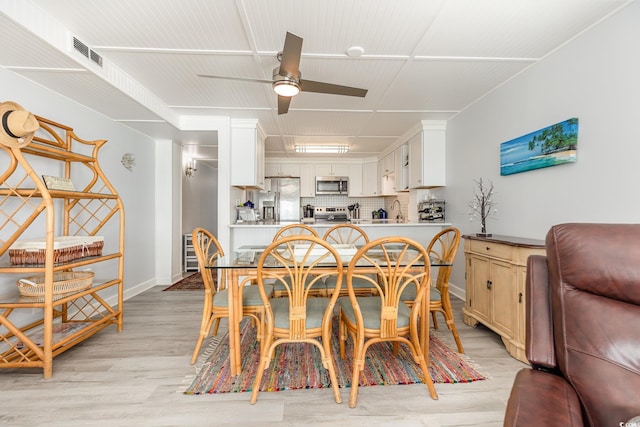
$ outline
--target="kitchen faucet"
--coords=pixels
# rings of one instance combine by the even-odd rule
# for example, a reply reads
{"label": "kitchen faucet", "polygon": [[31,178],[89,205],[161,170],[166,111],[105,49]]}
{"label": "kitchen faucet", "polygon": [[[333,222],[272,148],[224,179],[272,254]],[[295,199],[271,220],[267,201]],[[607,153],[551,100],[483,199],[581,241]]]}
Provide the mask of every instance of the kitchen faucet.
{"label": "kitchen faucet", "polygon": [[395,210],[396,203],[398,206],[398,212],[396,216],[396,219],[401,221],[404,219],[402,215],[401,209],[401,205],[398,199],[396,198],[392,204],[391,209],[391,210]]}

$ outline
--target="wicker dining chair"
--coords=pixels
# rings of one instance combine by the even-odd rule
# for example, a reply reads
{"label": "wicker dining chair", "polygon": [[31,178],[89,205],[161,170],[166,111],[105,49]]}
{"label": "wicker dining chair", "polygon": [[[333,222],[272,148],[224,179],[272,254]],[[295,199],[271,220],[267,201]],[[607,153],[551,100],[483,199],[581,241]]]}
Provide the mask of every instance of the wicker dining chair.
{"label": "wicker dining chair", "polygon": [[[369,242],[369,238],[363,229],[353,224],[337,224],[326,231],[322,238],[330,244],[352,244],[362,246]],[[359,295],[372,295],[375,291],[375,287],[372,286],[369,281],[354,278],[353,283],[354,291]],[[326,279],[325,284],[327,289],[334,289],[337,278],[332,276]],[[346,281],[343,277],[340,295],[345,297],[347,294]]]}
{"label": "wicker dining chair", "polygon": [[[192,231],[192,239],[200,272],[205,289],[203,310],[199,334],[190,363],[195,364],[204,339],[211,333],[213,327],[213,335],[217,335],[220,319],[229,317],[228,290],[226,286],[226,270],[221,270],[221,276],[214,280],[211,268],[206,268],[218,258],[224,256],[224,252],[221,246],[213,234],[204,228],[198,227]],[[244,286],[242,292],[243,316],[250,316],[258,329],[257,337],[261,340],[264,305],[257,286]],[[269,295],[273,293],[273,286],[267,285],[264,290]]]}
{"label": "wicker dining chair", "polygon": [[369,239],[365,231],[361,228],[352,224],[336,224],[325,232],[323,239],[330,244],[348,244],[363,245],[369,242]]}
{"label": "wicker dining chair", "polygon": [[[260,361],[252,389],[251,404],[256,402],[264,370],[271,364],[276,346],[285,343],[308,343],[316,346],[319,350],[323,366],[328,370],[336,403],[342,403],[331,351],[332,317],[338,294],[334,292],[332,297],[313,297],[313,287],[323,286],[323,279],[329,274],[338,275],[337,288],[341,287],[342,267],[339,256],[335,249],[318,237],[310,236],[293,235],[273,241],[265,250],[258,261],[257,274],[258,287],[265,307],[264,324],[264,333]],[[281,298],[270,298],[266,282],[279,282],[286,290],[286,296]],[[305,246],[301,247],[300,242],[304,242]]]}
{"label": "wicker dining chair", "polygon": [[[438,272],[435,284],[431,289],[430,296],[430,303],[429,308],[435,329],[438,329],[438,324],[436,316],[438,312],[442,313],[448,328],[452,334],[457,346],[458,352],[463,354],[464,350],[455,324],[453,310],[450,299],[449,286],[449,280],[453,263],[459,247],[461,236],[459,229],[453,227],[449,227],[442,230],[433,237],[427,248],[428,255],[441,260],[449,264],[448,266],[442,266],[438,267]],[[412,305],[415,298],[415,288],[410,287],[403,293],[402,298],[407,304]]]}
{"label": "wicker dining chair", "polygon": [[[319,237],[319,236],[316,230],[304,224],[290,224],[279,229],[275,234],[272,241],[275,241],[285,237],[297,235],[304,236],[312,236]],[[286,296],[286,288],[279,282],[275,282],[274,287],[274,297],[279,297]],[[312,289],[313,295],[322,296],[326,296],[327,292],[325,287],[317,286]],[[304,241],[302,240],[297,243],[304,243]]]}
{"label": "wicker dining chair", "polygon": [[273,237],[273,241],[277,240],[283,237],[294,235],[312,235],[316,237],[320,237],[319,236],[316,230],[304,224],[299,224],[290,224],[283,227],[278,230]]}
{"label": "wicker dining chair", "polygon": [[[423,381],[427,386],[432,398],[437,400],[438,396],[428,369],[428,330],[425,343],[420,343],[419,328],[420,303],[427,295],[430,285],[430,259],[424,247],[414,240],[403,237],[384,237],[370,242],[358,250],[346,272],[348,296],[339,298],[337,304],[339,308],[340,334],[339,338],[341,359],[346,356],[345,342],[351,336],[353,344],[353,369],[349,404],[352,408],[356,406],[360,373],[364,370],[366,350],[373,344],[387,341],[405,344],[411,352],[416,362],[422,369]],[[377,296],[357,296],[353,287],[355,277],[367,280],[378,289]],[[413,307],[409,307],[400,301],[400,295],[411,284],[418,290]],[[378,280],[366,275],[364,268],[369,268],[377,273]]]}

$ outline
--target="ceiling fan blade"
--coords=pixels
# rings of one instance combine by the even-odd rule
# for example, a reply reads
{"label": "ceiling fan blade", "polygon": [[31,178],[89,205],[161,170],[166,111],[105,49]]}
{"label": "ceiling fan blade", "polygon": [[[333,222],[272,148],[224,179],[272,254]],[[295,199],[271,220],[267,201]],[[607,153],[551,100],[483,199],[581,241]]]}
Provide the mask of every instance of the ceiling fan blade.
{"label": "ceiling fan blade", "polygon": [[364,89],[321,82],[306,80],[300,80],[301,91],[342,95],[361,97],[365,97],[368,91],[369,90]]}
{"label": "ceiling fan blade", "polygon": [[287,114],[291,100],[291,97],[278,96],[278,113],[279,115],[283,114]]}
{"label": "ceiling fan blade", "polygon": [[289,32],[287,32],[283,49],[279,74],[283,76],[289,76],[297,79],[299,76],[299,68],[303,39],[300,37]]}
{"label": "ceiling fan blade", "polygon": [[256,79],[239,77],[225,76],[206,75],[202,74],[198,74],[199,77],[218,79],[232,80],[239,81],[254,82],[263,83],[267,83],[272,84],[272,80]]}

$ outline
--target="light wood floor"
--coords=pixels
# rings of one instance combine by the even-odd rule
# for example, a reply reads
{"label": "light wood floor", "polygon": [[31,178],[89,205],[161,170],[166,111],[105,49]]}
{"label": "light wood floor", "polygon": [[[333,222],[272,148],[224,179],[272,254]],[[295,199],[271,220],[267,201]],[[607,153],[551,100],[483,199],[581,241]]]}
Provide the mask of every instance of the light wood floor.
{"label": "light wood floor", "polygon": [[[41,369],[0,370],[0,425],[21,426],[343,426],[501,426],[507,401],[515,373],[526,365],[510,357],[506,352],[498,336],[484,327],[470,328],[462,323],[460,310],[463,304],[460,300],[455,301],[458,327],[466,353],[491,377],[487,380],[466,384],[436,384],[439,400],[430,399],[425,385],[360,387],[358,405],[354,410],[347,407],[349,389],[342,389],[343,404],[335,404],[331,389],[260,393],[256,406],[249,405],[249,393],[196,396],[188,396],[180,393],[195,372],[189,361],[199,327],[202,295],[199,291],[160,292],[164,287],[155,287],[125,302],[125,326],[122,334],[110,327],[54,360],[53,379],[43,380]],[[451,336],[441,323],[440,335],[451,344]]]}

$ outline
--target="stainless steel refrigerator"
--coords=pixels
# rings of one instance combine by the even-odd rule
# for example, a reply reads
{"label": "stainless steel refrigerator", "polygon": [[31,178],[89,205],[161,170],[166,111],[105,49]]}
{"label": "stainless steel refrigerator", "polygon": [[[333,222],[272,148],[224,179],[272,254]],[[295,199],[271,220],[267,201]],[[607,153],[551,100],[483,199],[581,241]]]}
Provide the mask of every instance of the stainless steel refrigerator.
{"label": "stainless steel refrigerator", "polygon": [[299,222],[301,218],[300,203],[300,178],[265,178],[265,185],[266,189],[255,193],[256,200],[254,202],[255,206],[259,209],[259,213],[262,219],[264,216],[264,206],[274,206],[274,221],[286,221]]}

